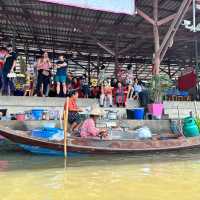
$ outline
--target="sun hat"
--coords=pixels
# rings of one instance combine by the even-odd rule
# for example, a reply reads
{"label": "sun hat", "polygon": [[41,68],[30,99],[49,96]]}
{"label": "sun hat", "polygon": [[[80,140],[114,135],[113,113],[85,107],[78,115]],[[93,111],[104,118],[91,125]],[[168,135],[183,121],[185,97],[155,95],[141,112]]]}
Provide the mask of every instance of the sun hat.
{"label": "sun hat", "polygon": [[91,114],[89,115],[100,116],[104,115],[104,111],[98,107],[93,107],[90,113]]}

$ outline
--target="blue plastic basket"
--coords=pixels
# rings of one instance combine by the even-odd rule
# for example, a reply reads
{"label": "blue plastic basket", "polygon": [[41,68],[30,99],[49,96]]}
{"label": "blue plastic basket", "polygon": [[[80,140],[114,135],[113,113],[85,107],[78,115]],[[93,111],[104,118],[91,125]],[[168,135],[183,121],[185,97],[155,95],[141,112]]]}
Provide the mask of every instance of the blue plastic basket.
{"label": "blue plastic basket", "polygon": [[55,134],[63,130],[59,129],[60,128],[43,128],[45,129],[40,129],[32,130],[32,136],[38,138],[42,138],[46,139],[50,138]]}

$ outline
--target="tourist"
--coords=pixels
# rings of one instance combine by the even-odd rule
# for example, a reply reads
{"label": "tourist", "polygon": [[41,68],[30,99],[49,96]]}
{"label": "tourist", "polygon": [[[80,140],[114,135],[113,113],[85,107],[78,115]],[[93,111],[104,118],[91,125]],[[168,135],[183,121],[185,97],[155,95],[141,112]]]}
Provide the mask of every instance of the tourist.
{"label": "tourist", "polygon": [[14,95],[15,88],[11,75],[14,71],[14,69],[16,66],[17,54],[13,49],[12,45],[8,45],[7,48],[8,54],[6,55],[5,62],[3,66],[2,74],[3,76],[3,89],[2,94],[5,95]]}
{"label": "tourist", "polygon": [[73,77],[72,82],[72,88],[73,90],[77,90],[77,92],[80,88],[80,83],[78,79],[79,78]]}
{"label": "tourist", "polygon": [[[77,105],[78,93],[78,91],[74,90],[69,92],[69,98],[70,96],[69,100],[68,111],[69,111],[68,118],[68,122],[70,123],[71,127],[71,131],[74,132],[78,131],[81,124],[81,120],[79,112],[82,112],[82,108],[81,110]],[[65,106],[65,111],[66,109],[67,103],[66,101],[64,108]]]}
{"label": "tourist", "polygon": [[67,80],[66,83],[67,91],[73,90],[72,89],[73,74],[71,72],[68,72]]}
{"label": "tourist", "polygon": [[80,135],[81,137],[86,138],[90,137],[95,138],[100,138],[98,137],[102,138],[107,136],[108,134],[106,129],[101,129],[101,130],[97,128],[96,127],[96,121],[100,115],[101,116],[103,114],[99,108],[93,108],[90,114],[90,118],[85,120],[81,128]]}
{"label": "tourist", "polygon": [[100,94],[100,87],[98,86],[93,86],[91,89],[91,98],[95,98],[99,99],[100,97],[99,92]]}
{"label": "tourist", "polygon": [[104,81],[102,86],[101,87],[100,103],[100,106],[103,107],[105,102],[108,100],[109,104],[109,107],[112,107],[112,92],[113,88],[111,87],[107,81]]}
{"label": "tourist", "polygon": [[101,67],[101,68],[98,78],[98,84],[100,87],[107,78],[106,72],[106,68],[103,64]]}
{"label": "tourist", "polygon": [[134,93],[133,91],[133,98],[134,100],[138,100],[139,99],[139,95],[141,91],[142,93],[142,87],[137,78],[134,78],[134,82],[133,89]]}
{"label": "tourist", "polygon": [[[42,55],[42,57],[38,59],[37,66],[38,73],[37,82],[36,90],[37,96],[48,96],[47,91],[48,93],[48,89],[50,82],[50,78],[51,74],[50,70],[51,66],[52,66],[47,52],[44,52]],[[41,92],[41,90],[42,86],[43,88]]]}
{"label": "tourist", "polygon": [[122,82],[118,82],[118,85],[116,89],[116,103],[118,108],[121,104],[124,108],[125,106],[125,93],[124,88],[121,83]]}
{"label": "tourist", "polygon": [[83,94],[84,99],[85,98],[88,98],[90,95],[90,89],[87,76],[86,75],[85,73],[81,79],[81,90]]}
{"label": "tourist", "polygon": [[118,81],[115,77],[113,80],[112,78],[111,85],[112,87],[117,88],[118,84]]}
{"label": "tourist", "polygon": [[2,47],[0,49],[0,91],[2,89],[3,85],[3,68],[7,53],[8,53],[6,48]]}
{"label": "tourist", "polygon": [[132,66],[130,63],[127,67],[126,73],[126,77],[125,81],[126,79],[126,84],[128,88],[127,98],[131,98],[133,94],[132,85],[133,87],[133,75]]}
{"label": "tourist", "polygon": [[139,101],[141,106],[143,107],[147,107],[147,106],[150,102],[148,89],[146,88],[144,83],[140,81],[137,83],[141,86],[142,90],[139,94]]}
{"label": "tourist", "polygon": [[67,92],[66,82],[67,78],[67,63],[65,61],[64,55],[60,55],[59,58],[58,62],[56,64],[57,71],[55,76],[56,88],[57,96],[59,96],[61,91],[61,83],[62,85],[63,91],[63,95],[66,96]]}

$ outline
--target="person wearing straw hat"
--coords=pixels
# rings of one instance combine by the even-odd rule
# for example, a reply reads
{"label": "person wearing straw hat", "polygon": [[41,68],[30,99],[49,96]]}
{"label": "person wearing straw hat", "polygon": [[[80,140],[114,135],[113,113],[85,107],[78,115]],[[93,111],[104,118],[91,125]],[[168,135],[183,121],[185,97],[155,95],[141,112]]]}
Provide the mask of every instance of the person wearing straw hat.
{"label": "person wearing straw hat", "polygon": [[101,130],[97,128],[96,127],[96,122],[97,118],[103,115],[104,114],[99,107],[93,107],[93,109],[92,109],[90,114],[90,118],[85,120],[81,128],[80,135],[81,137],[86,138],[90,137],[95,138],[100,138],[98,137],[102,138],[107,136],[107,130],[105,129],[101,129]]}

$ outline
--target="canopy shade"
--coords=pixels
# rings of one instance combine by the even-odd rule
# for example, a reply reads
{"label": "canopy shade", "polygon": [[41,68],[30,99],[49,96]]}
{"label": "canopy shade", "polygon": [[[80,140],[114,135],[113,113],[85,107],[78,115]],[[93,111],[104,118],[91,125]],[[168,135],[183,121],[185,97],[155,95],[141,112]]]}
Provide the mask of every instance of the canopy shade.
{"label": "canopy shade", "polygon": [[90,9],[104,11],[116,13],[120,13],[127,14],[131,15],[135,13],[135,0],[39,0],[42,1],[65,5],[78,7]]}

